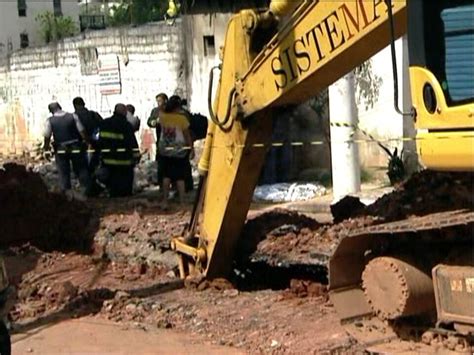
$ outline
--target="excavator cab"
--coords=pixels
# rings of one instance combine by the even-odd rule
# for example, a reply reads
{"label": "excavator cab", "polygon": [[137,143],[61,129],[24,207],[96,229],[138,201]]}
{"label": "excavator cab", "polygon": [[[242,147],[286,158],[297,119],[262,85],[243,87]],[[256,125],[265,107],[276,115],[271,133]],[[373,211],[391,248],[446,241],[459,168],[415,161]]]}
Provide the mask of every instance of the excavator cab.
{"label": "excavator cab", "polygon": [[431,2],[414,0],[407,1],[408,13],[408,40],[411,88],[417,133],[417,148],[422,161],[427,168],[435,170],[456,171],[468,171],[474,169],[473,151],[474,95],[474,28],[474,4],[468,0],[443,0]]}
{"label": "excavator cab", "polygon": [[[330,297],[346,330],[360,342],[376,352],[389,352],[395,349],[383,344],[395,339],[422,340],[422,344],[442,347],[446,350],[471,353],[474,333],[474,268],[473,243],[474,211],[472,206],[464,210],[447,211],[388,222],[366,228],[350,231],[335,249],[329,262],[329,281]],[[471,0],[455,1],[444,0],[432,2],[413,0],[407,2],[407,23],[411,90],[417,147],[421,161],[429,170],[459,172],[472,172],[474,168],[474,24],[474,6]]]}

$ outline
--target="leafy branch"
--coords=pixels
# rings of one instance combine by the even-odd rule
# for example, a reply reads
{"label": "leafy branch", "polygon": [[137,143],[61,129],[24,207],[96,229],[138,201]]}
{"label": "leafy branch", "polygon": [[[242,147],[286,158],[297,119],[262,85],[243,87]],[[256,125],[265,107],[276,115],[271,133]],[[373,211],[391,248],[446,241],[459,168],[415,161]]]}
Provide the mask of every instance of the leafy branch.
{"label": "leafy branch", "polygon": [[40,29],[39,28],[40,34],[44,41],[47,43],[55,42],[64,38],[74,36],[78,31],[77,26],[72,17],[68,16],[56,16],[50,11],[46,11],[41,13],[36,16],[35,21],[39,23]]}

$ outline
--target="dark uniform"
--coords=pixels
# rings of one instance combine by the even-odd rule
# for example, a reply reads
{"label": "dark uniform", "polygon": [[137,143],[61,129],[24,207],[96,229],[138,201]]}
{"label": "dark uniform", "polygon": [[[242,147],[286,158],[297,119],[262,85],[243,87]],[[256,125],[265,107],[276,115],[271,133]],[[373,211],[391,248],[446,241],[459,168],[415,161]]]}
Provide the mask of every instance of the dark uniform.
{"label": "dark uniform", "polygon": [[86,135],[89,137],[90,141],[93,151],[87,154],[88,158],[88,168],[90,173],[93,174],[98,166],[99,164],[99,155],[97,149],[97,141],[95,140],[95,136],[98,131],[99,126],[103,118],[97,112],[89,110],[84,107],[76,109],[75,113],[84,127]]}
{"label": "dark uniform", "polygon": [[84,127],[87,136],[91,138],[94,134],[98,130],[99,126],[103,119],[97,112],[90,110],[84,107],[83,107],[76,110],[75,112]]}
{"label": "dark uniform", "polygon": [[77,116],[63,111],[58,111],[51,117],[47,121],[44,137],[50,139],[53,135],[54,143],[55,159],[59,176],[61,190],[66,191],[71,189],[71,162],[75,174],[78,178],[82,187],[87,190],[89,183],[89,176],[87,166],[86,149],[79,132],[84,129]]}
{"label": "dark uniform", "polygon": [[106,185],[111,197],[131,196],[133,189],[133,170],[136,162],[140,156],[138,145],[133,129],[126,117],[115,113],[113,116],[101,122],[99,129],[99,140],[98,144],[101,154],[102,170],[101,179]]}

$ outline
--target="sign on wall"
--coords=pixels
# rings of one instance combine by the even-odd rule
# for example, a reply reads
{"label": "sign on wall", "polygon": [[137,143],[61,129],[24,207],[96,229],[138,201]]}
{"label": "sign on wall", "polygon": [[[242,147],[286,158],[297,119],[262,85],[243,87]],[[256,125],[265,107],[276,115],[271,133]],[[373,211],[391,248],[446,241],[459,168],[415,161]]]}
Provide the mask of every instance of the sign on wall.
{"label": "sign on wall", "polygon": [[117,55],[101,55],[99,58],[99,69],[100,87],[100,91],[102,95],[112,95],[121,94],[122,84],[121,86],[120,64],[119,59]]}

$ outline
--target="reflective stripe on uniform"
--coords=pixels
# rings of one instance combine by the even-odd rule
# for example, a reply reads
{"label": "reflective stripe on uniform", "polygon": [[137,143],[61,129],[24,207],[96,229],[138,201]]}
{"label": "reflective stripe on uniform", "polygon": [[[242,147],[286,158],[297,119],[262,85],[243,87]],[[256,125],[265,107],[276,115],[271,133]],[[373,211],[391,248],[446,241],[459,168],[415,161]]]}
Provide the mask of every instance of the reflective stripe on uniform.
{"label": "reflective stripe on uniform", "polygon": [[120,140],[124,140],[124,135],[120,133],[109,132],[107,131],[102,131],[104,132],[100,132],[100,137],[102,138],[115,139]]}
{"label": "reflective stripe on uniform", "polygon": [[132,160],[128,159],[123,160],[115,159],[103,159],[103,163],[107,165],[120,166],[128,166],[132,165]]}

